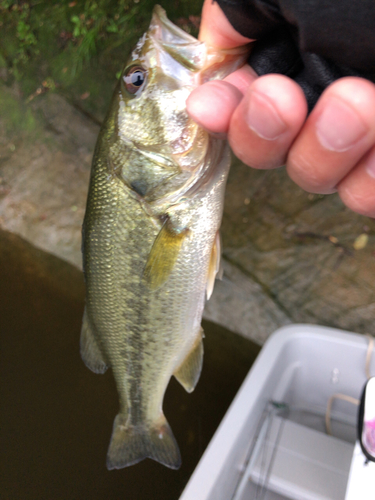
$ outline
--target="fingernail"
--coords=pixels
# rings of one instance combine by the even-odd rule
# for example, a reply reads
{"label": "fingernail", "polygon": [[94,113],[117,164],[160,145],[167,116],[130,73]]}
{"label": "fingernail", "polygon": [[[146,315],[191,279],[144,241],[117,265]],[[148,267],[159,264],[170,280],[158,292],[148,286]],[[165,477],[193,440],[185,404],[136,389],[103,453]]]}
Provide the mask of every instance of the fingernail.
{"label": "fingernail", "polygon": [[316,123],[317,138],[323,147],[329,150],[339,152],[343,152],[348,150],[366,134],[367,128],[358,115],[351,107],[339,99],[332,97],[325,103],[325,108]]}
{"label": "fingernail", "polygon": [[375,178],[375,149],[374,149],[369,156],[366,161],[366,170],[370,177]]}
{"label": "fingernail", "polygon": [[286,131],[287,127],[283,120],[281,118],[277,110],[266,96],[256,91],[251,91],[246,117],[247,124],[252,130],[262,138],[268,140],[274,140],[281,136]]}

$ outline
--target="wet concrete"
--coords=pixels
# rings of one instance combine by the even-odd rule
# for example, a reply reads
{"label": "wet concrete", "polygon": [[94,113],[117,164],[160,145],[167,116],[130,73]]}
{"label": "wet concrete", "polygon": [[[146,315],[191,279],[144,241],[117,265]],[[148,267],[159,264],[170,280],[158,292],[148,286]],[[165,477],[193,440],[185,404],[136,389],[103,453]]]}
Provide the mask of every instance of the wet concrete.
{"label": "wet concrete", "polygon": [[179,471],[172,471],[150,460],[120,471],[106,471],[105,460],[113,421],[118,409],[117,395],[110,369],[105,375],[95,375],[85,367],[79,356],[79,335],[83,308],[84,286],[81,272],[73,266],[50,254],[41,251],[14,234],[0,231],[0,321],[1,341],[0,414],[1,466],[2,476],[1,497],[5,499],[41,500],[48,499],[79,499],[174,500],[178,498],[257,354],[260,348],[253,343],[211,323],[205,322],[205,357],[203,373],[196,390],[189,396],[173,378],[165,398],[164,410],[180,446],[183,464]]}

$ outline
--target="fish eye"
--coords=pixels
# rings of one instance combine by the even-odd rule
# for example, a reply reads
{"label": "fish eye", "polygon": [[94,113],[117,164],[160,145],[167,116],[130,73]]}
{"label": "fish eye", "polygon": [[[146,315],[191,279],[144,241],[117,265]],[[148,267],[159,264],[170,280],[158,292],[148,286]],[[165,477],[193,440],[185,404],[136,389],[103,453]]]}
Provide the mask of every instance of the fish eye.
{"label": "fish eye", "polygon": [[139,95],[142,91],[146,82],[147,72],[145,69],[140,66],[133,66],[126,69],[123,78],[125,85],[126,90],[133,95]]}

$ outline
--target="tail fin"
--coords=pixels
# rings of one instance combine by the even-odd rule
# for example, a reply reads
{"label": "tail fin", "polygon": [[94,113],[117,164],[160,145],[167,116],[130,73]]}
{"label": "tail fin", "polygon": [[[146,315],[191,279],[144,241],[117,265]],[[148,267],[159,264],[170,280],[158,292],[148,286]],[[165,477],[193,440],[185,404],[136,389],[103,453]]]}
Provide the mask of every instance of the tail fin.
{"label": "tail fin", "polygon": [[126,416],[119,414],[115,417],[112,436],[107,456],[107,467],[109,470],[114,469],[118,469],[135,464],[146,458],[150,458],[172,469],[179,469],[181,462],[180,452],[178,446],[171,429],[163,414],[152,426],[143,425],[135,426],[127,422]]}

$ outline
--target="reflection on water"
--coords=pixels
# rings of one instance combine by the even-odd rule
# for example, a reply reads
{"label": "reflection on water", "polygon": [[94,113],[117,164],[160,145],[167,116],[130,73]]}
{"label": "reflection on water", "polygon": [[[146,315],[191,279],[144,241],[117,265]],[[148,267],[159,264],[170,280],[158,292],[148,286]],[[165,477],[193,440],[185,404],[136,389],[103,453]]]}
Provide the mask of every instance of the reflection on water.
{"label": "reflection on water", "polygon": [[258,346],[213,324],[204,322],[205,338],[205,359],[202,377],[194,393],[188,395],[173,378],[165,396],[164,410],[181,449],[183,464],[179,471],[172,471],[151,460],[146,460],[135,466],[118,471],[106,471],[105,460],[114,418],[118,409],[118,400],[111,372],[101,375],[92,374],[84,365],[79,356],[79,336],[83,307],[84,287],[82,275],[78,270],[57,258],[36,249],[18,237],[0,231],[0,297],[1,365],[0,392],[2,497],[8,499],[76,499],[177,500],[205,448],[259,351]]}

